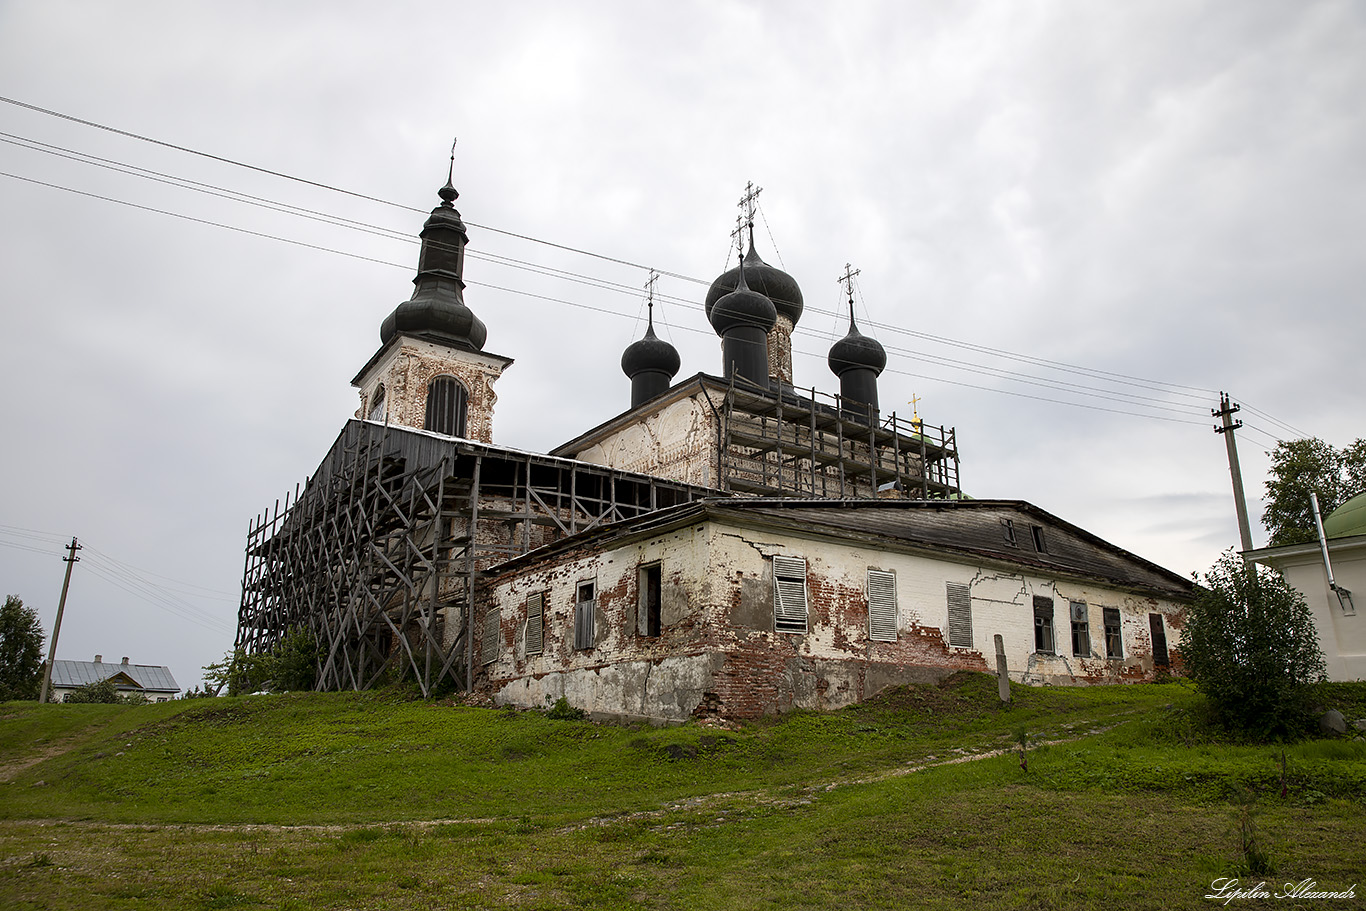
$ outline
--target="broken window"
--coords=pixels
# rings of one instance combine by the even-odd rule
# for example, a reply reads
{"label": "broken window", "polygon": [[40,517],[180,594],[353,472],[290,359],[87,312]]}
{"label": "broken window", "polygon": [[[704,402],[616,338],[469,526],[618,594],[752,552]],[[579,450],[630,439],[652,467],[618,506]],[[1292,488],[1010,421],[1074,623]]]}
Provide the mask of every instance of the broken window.
{"label": "broken window", "polygon": [[1073,655],[1079,657],[1091,657],[1091,652],[1089,633],[1089,627],[1088,608],[1086,603],[1081,601],[1070,601],[1070,613]]}
{"label": "broken window", "polygon": [[1038,525],[1030,525],[1035,550],[1039,553],[1048,553],[1044,535],[1044,529]]}
{"label": "broken window", "polygon": [[1054,610],[1054,603],[1051,598],[1044,596],[1034,596],[1033,601],[1035,628],[1035,638],[1036,652],[1050,654],[1055,653],[1053,620]]}
{"label": "broken window", "polygon": [[779,632],[803,633],[807,631],[806,562],[804,558],[773,556],[774,590],[775,630]]}
{"label": "broken window", "polygon": [[454,377],[443,375],[434,378],[429,382],[424,423],[424,429],[442,434],[464,437],[466,432],[467,394],[465,387]]}
{"label": "broken window", "polygon": [[381,384],[376,388],[367,417],[372,421],[383,421],[385,413],[385,387]]}
{"label": "broken window", "polygon": [[896,594],[896,578],[894,573],[869,569],[868,574],[868,591],[869,633],[870,639],[877,641],[896,641],[898,636],[898,618]]}
{"label": "broken window", "polygon": [[1152,651],[1155,667],[1168,667],[1170,663],[1169,658],[1164,624],[1162,614],[1152,613],[1149,616],[1152,639]]}
{"label": "broken window", "polygon": [[543,654],[544,636],[544,592],[539,592],[527,596],[525,647],[527,656],[535,656]]}
{"label": "broken window", "polygon": [[500,608],[494,607],[486,612],[484,619],[484,626],[482,648],[482,661],[485,665],[497,659],[498,655],[501,626]]}
{"label": "broken window", "polygon": [[1001,522],[1005,542],[1011,546],[1018,546],[1012,519],[1002,519]]}
{"label": "broken window", "polygon": [[575,649],[581,650],[593,648],[595,643],[594,616],[594,603],[595,587],[592,581],[578,583],[575,610]]}
{"label": "broken window", "polygon": [[640,567],[638,576],[637,631],[640,636],[657,637],[661,632],[662,566],[658,563]]}
{"label": "broken window", "polygon": [[947,586],[948,626],[949,646],[971,648],[973,645],[970,587],[965,584],[949,582]]}
{"label": "broken window", "polygon": [[1106,657],[1110,659],[1123,658],[1120,616],[1118,608],[1104,608],[1103,612],[1106,652]]}

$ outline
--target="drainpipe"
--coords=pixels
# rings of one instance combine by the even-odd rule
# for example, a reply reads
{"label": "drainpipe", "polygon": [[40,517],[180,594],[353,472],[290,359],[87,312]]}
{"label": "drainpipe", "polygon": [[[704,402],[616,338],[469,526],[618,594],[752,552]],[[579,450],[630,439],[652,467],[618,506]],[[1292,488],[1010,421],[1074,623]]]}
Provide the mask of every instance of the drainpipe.
{"label": "drainpipe", "polygon": [[1350,591],[1336,584],[1332,570],[1328,548],[1321,518],[1320,508],[1315,491],[1310,491],[1311,503],[1324,565],[1330,590],[1336,594],[1344,614],[1349,616],[1356,614]]}

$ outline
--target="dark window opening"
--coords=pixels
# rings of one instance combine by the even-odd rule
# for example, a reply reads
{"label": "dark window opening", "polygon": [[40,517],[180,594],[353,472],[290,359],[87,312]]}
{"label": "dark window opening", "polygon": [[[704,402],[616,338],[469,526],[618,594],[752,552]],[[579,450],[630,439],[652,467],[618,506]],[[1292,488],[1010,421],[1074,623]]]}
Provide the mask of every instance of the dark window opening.
{"label": "dark window opening", "polygon": [[1041,526],[1035,525],[1030,525],[1035,550],[1040,553],[1048,553],[1044,536],[1044,530]]}
{"label": "dark window opening", "polygon": [[1072,650],[1073,655],[1079,657],[1091,657],[1091,652],[1089,633],[1089,626],[1088,609],[1085,602],[1073,601],[1070,605],[1071,618]]}
{"label": "dark window opening", "polygon": [[593,649],[595,642],[594,617],[594,582],[589,581],[578,583],[577,594],[575,609],[575,650]]}
{"label": "dark window opening", "polygon": [[1162,614],[1153,613],[1149,615],[1152,638],[1152,651],[1155,667],[1168,667],[1170,663]]}
{"label": "dark window opening", "polygon": [[467,394],[463,385],[452,376],[440,376],[431,380],[428,386],[424,429],[443,434],[462,437],[466,435]]}
{"label": "dark window opening", "polygon": [[1103,614],[1105,635],[1106,653],[1107,658],[1114,659],[1123,657],[1120,616],[1118,608],[1103,608]]}
{"label": "dark window opening", "polygon": [[1012,519],[1002,519],[1001,521],[1003,532],[1003,536],[1006,543],[1011,546],[1018,546]]}
{"label": "dark window opening", "polygon": [[1044,596],[1034,596],[1033,601],[1035,625],[1035,638],[1036,652],[1051,654],[1055,653],[1053,620],[1054,610],[1054,604],[1052,599]]}
{"label": "dark window opening", "polygon": [[638,631],[641,636],[656,637],[661,634],[662,565],[657,563],[641,567],[639,574],[638,613]]}

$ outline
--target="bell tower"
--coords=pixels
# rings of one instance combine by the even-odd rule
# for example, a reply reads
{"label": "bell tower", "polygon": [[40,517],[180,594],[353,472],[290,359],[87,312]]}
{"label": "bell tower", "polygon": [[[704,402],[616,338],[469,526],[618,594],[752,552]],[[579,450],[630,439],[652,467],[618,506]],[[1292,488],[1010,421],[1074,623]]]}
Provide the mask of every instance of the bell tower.
{"label": "bell tower", "polygon": [[492,418],[496,397],[492,386],[513,359],[483,351],[487,333],[485,325],[464,302],[463,269],[468,236],[459,212],[452,205],[458,194],[453,184],[454,145],[447,182],[438,192],[441,203],[432,210],[421,231],[421,249],[412,298],[399,304],[383,321],[380,328],[381,347],[352,381],[362,399],[356,417],[490,443],[493,439]]}

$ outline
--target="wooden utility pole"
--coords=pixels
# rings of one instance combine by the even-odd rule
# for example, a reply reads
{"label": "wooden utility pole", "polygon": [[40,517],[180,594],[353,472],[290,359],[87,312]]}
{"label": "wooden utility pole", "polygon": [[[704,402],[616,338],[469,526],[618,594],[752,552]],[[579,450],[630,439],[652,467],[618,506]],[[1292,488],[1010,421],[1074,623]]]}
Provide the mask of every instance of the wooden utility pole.
{"label": "wooden utility pole", "polygon": [[1223,423],[1214,427],[1215,432],[1223,435],[1225,439],[1240,535],[1241,549],[1246,552],[1253,548],[1242,480],[1236,446],[1234,431],[1244,425],[1241,420],[1233,420],[1232,415],[1240,410],[1240,406],[1231,403],[1228,395],[1221,391],[1220,408],[1211,412],[1213,416],[1221,418]]}
{"label": "wooden utility pole", "polygon": [[48,658],[45,668],[40,695],[40,704],[46,704],[50,692],[51,678],[62,618],[74,564],[81,559],[75,554],[78,550],[82,549],[74,535],[71,542],[67,547],[70,554],[62,559],[67,563],[66,571],[51,639]]}

